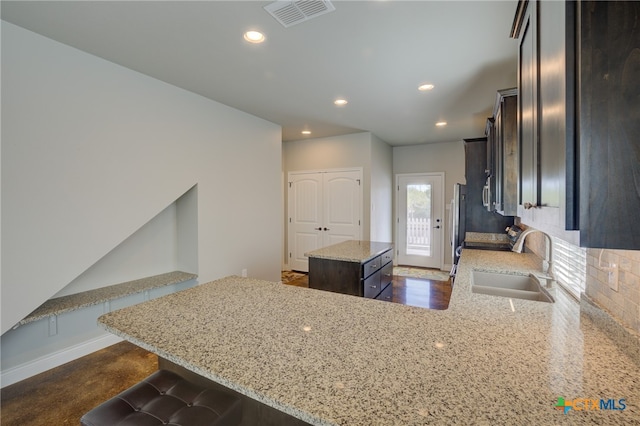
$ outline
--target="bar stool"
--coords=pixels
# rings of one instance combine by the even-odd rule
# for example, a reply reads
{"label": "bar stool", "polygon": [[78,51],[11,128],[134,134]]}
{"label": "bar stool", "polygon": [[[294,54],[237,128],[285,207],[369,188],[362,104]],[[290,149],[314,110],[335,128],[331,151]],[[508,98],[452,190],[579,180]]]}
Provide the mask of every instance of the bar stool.
{"label": "bar stool", "polygon": [[237,426],[242,420],[242,403],[237,397],[221,391],[198,386],[167,370],[159,370],[147,378],[86,413],[81,419],[81,426],[145,426],[160,425],[183,426]]}

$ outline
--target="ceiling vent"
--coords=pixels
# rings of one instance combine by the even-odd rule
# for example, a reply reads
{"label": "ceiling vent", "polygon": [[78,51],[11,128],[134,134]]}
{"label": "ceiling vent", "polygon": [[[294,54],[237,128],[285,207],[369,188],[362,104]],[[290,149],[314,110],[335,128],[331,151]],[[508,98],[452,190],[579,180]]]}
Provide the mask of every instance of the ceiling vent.
{"label": "ceiling vent", "polygon": [[277,1],[266,6],[263,8],[269,13],[286,28],[317,17],[324,14],[334,11],[335,7],[327,0],[299,0],[297,1]]}

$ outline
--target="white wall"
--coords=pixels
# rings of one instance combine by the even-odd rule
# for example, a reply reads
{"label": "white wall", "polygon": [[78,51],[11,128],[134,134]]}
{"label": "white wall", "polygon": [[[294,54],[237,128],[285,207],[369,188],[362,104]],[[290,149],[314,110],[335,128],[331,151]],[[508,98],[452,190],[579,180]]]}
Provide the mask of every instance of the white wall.
{"label": "white wall", "polygon": [[[392,234],[392,187],[393,183],[392,162],[392,149],[388,144],[369,132],[362,132],[353,134],[323,138],[316,138],[285,142],[283,148],[284,181],[290,171],[317,170],[358,167],[363,169],[363,231],[362,240],[369,240],[390,242]],[[284,211],[286,211],[286,197],[284,203]],[[287,252],[285,246],[284,259]]]}
{"label": "white wall", "polygon": [[370,237],[372,241],[393,242],[392,227],[392,216],[393,208],[392,201],[393,197],[392,193],[393,183],[393,150],[388,144],[372,134],[371,143],[371,195],[370,218]]}
{"label": "white wall", "polygon": [[[297,141],[290,141],[283,143],[284,181],[285,186],[288,173],[293,171],[318,170],[361,167],[363,171],[363,217],[362,238],[367,241],[370,237],[370,214],[369,210],[371,185],[370,178],[371,171],[370,164],[371,133],[366,132],[341,136],[322,138],[316,138]],[[287,212],[287,191],[285,187],[284,211]],[[288,249],[286,245],[283,253],[284,259],[288,259],[286,255]],[[285,225],[285,241],[288,241],[287,229]]]}
{"label": "white wall", "polygon": [[[407,173],[418,173],[445,172],[445,203],[449,204],[453,196],[453,188],[455,183],[465,183],[465,158],[463,141],[397,147],[393,147],[393,175]],[[450,232],[447,219],[446,224],[446,236],[444,240],[444,263],[448,265],[452,264],[449,238]],[[394,198],[394,218],[395,216],[395,196]],[[445,214],[449,215],[449,210],[445,210]]]}
{"label": "white wall", "polygon": [[187,262],[197,266],[200,283],[248,269],[249,276],[279,281],[282,226],[281,213],[281,127],[103,60],[2,21],[2,283],[2,333],[87,270],[93,264],[197,184],[197,225],[180,225],[197,234],[197,261]]}
{"label": "white wall", "polygon": [[177,259],[176,205],[172,204],[143,226],[114,249],[86,270],[52,297],[60,297],[124,282],[131,281],[132,277],[142,278],[160,274],[173,270],[178,270]]}

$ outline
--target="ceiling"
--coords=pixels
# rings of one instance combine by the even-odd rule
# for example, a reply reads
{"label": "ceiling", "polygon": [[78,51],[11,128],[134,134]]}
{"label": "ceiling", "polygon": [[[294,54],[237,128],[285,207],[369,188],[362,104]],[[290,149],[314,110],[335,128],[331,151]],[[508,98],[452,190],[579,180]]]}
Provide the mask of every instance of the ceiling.
{"label": "ceiling", "polygon": [[[496,90],[516,86],[517,44],[509,36],[517,1],[333,1],[336,10],[286,29],[262,8],[271,2],[237,1],[43,1],[1,1],[2,19],[139,72],[281,125],[284,141],[369,131],[393,146],[454,141],[483,135],[486,118],[492,113]],[[242,34],[251,28],[265,33],[266,41],[261,45],[248,44]],[[427,93],[416,90],[423,83],[435,84],[435,88]],[[348,100],[347,106],[337,107],[332,103],[339,96]],[[447,121],[447,127],[435,127],[437,121]],[[301,130],[310,130],[312,135],[302,136]]]}

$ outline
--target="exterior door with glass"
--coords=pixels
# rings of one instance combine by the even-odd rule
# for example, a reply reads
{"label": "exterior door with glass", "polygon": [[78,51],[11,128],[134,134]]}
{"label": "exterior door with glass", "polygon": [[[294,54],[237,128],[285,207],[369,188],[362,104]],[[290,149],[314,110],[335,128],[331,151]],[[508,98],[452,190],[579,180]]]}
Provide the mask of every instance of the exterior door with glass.
{"label": "exterior door with glass", "polygon": [[444,173],[429,173],[423,174],[397,175],[397,243],[397,261],[399,265],[424,267],[441,269],[443,256],[442,250],[445,225],[443,220],[444,212],[444,192],[443,187]]}

